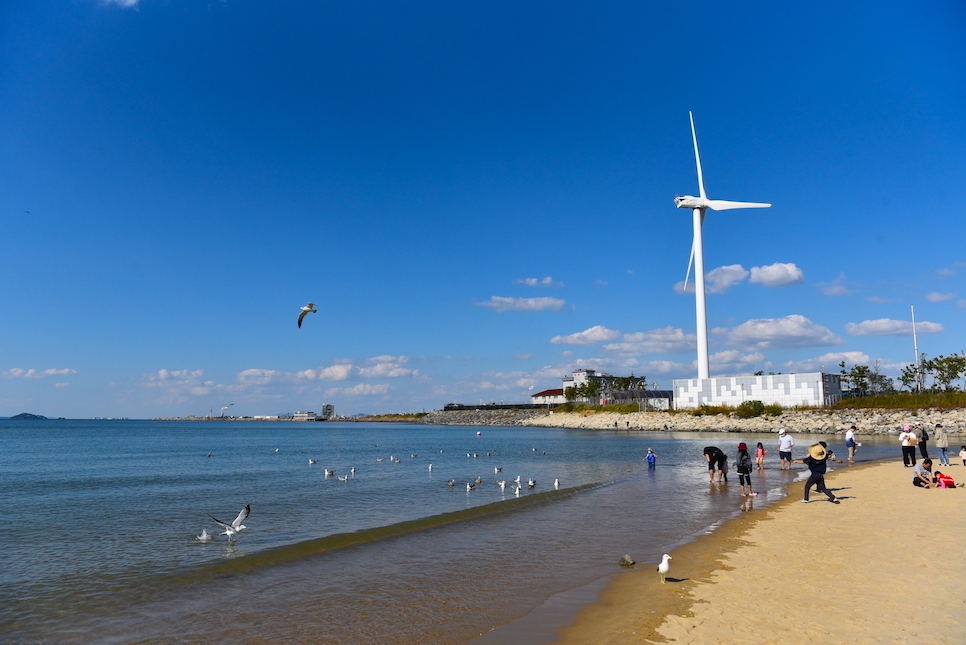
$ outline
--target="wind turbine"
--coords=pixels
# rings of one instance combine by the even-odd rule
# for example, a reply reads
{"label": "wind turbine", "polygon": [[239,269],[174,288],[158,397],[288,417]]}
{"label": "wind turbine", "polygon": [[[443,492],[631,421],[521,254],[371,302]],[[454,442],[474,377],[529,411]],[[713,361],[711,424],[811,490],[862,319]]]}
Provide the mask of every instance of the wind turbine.
{"label": "wind turbine", "polygon": [[707,199],[695,130],[693,114],[689,112],[697,171],[699,198],[689,195],[674,198],[677,208],[693,209],[693,243],[685,283],[686,288],[692,260],[695,268],[695,283],[697,339],[698,378],[704,379],[709,378],[708,336],[705,291],[705,277],[702,233],[702,229],[705,213],[708,208],[717,211],[747,208],[768,208],[772,204],[766,203],[742,202]]}

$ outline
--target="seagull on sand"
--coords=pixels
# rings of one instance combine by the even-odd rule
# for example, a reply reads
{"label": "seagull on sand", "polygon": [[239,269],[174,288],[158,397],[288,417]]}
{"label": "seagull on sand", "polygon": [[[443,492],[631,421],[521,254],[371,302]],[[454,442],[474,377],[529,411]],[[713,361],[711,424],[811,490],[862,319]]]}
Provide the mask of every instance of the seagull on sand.
{"label": "seagull on sand", "polygon": [[233,522],[229,524],[217,519],[210,515],[209,517],[224,528],[225,528],[225,532],[221,534],[228,536],[230,542],[236,534],[248,527],[243,525],[243,521],[250,515],[250,505],[246,505],[240,512]]}
{"label": "seagull on sand", "polygon": [[673,558],[667,554],[662,555],[662,562],[658,565],[657,570],[661,577],[662,584],[666,582],[666,575],[669,571],[669,560]]}
{"label": "seagull on sand", "polygon": [[316,313],[317,311],[314,307],[314,303],[309,302],[304,306],[300,310],[301,312],[298,317],[298,327],[300,328],[303,320],[306,315],[310,313]]}

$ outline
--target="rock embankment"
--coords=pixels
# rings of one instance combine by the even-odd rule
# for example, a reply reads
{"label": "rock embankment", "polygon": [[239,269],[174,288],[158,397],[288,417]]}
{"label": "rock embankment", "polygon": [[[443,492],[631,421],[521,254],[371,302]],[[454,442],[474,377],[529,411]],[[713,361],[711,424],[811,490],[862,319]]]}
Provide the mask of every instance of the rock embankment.
{"label": "rock embankment", "polygon": [[903,426],[920,422],[929,429],[941,422],[948,432],[961,435],[966,427],[966,410],[935,410],[927,409],[914,411],[874,409],[870,410],[852,409],[848,410],[822,410],[788,411],[777,417],[764,416],[750,419],[742,419],[727,415],[692,416],[686,413],[650,412],[625,414],[589,411],[564,413],[541,410],[473,410],[432,412],[419,422],[432,425],[527,426],[606,430],[689,431],[759,433],[774,433],[783,427],[790,432],[825,434],[844,433],[849,426],[856,425],[860,434],[898,434]]}
{"label": "rock embankment", "polygon": [[527,425],[544,425],[540,423],[531,424],[527,422],[536,418],[541,418],[547,415],[547,410],[529,409],[519,410],[515,409],[499,410],[472,410],[436,411],[428,414],[417,422],[421,424],[436,425],[502,426]]}
{"label": "rock embankment", "polygon": [[556,413],[525,421],[520,424],[550,427],[596,429],[626,429],[680,431],[706,431],[756,433],[775,433],[782,428],[792,432],[823,434],[843,433],[853,424],[857,426],[858,434],[897,434],[906,425],[918,422],[929,428],[940,422],[950,433],[961,433],[966,425],[966,410],[941,411],[937,410],[904,411],[900,410],[822,410],[788,411],[776,417],[764,416],[748,419],[742,419],[726,415],[695,416],[685,413],[670,413],[654,412],[623,414],[613,413]]}

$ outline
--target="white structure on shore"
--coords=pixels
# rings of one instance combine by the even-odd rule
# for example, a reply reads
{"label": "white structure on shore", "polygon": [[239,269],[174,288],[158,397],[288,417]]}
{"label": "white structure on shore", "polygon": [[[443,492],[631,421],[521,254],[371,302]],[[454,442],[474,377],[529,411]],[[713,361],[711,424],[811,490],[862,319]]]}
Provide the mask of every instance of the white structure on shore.
{"label": "white structure on shore", "polygon": [[548,389],[531,395],[531,403],[538,405],[558,405],[566,403],[564,389],[560,388],[555,389]]}
{"label": "white structure on shore", "polygon": [[[697,172],[699,197],[688,195],[681,197],[676,197],[674,201],[677,207],[692,209],[693,217],[693,241],[691,255],[694,262],[695,276],[696,317],[697,329],[696,337],[697,347],[698,379],[706,379],[710,377],[707,321],[705,291],[705,280],[702,229],[707,208],[715,211],[754,208],[769,208],[772,204],[707,199],[695,131],[693,116],[689,111]],[[689,260],[688,273],[690,273],[691,264]],[[684,287],[687,288],[687,274]]]}
{"label": "white structure on shore", "polygon": [[674,409],[695,409],[703,405],[721,405],[736,406],[744,402],[757,400],[766,405],[778,405],[784,408],[801,407],[826,407],[841,399],[841,388],[839,375],[819,373],[764,375],[687,379],[677,379],[673,381]]}

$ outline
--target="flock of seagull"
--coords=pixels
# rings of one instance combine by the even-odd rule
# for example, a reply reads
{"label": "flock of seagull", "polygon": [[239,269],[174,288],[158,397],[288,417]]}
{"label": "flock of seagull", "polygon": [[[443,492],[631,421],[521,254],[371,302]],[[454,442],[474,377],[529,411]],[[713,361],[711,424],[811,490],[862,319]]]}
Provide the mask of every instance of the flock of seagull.
{"label": "flock of seagull", "polygon": [[[225,529],[220,535],[226,535],[229,541],[233,540],[235,535],[247,528],[243,523],[250,513],[250,505],[246,505],[231,523],[224,522],[210,515],[212,520]],[[337,475],[334,469],[324,468],[324,478],[335,477],[340,482],[348,482],[349,478],[355,476],[356,468],[351,466],[349,473],[345,475]],[[523,488],[522,478],[519,474],[515,479],[510,481],[512,493],[518,498]],[[467,493],[473,491],[482,484],[482,476],[477,476],[474,481],[465,483]],[[195,539],[200,542],[206,543],[215,537],[204,529]],[[316,312],[312,308],[312,303],[308,303],[299,317],[299,325],[306,314]],[[502,494],[505,490],[508,482],[504,479],[500,479],[495,481]],[[532,477],[527,480],[527,490],[533,490],[538,482]],[[402,460],[394,455],[390,455],[388,459],[392,463],[400,464]],[[456,488],[456,479],[451,479],[446,482],[448,487]],[[311,466],[319,464],[316,458],[309,458],[307,463]],[[560,479],[554,479],[553,485],[555,490],[560,488]],[[502,467],[496,466],[493,475],[498,476],[502,471]],[[478,458],[480,453],[467,453],[467,457]],[[381,464],[387,460],[383,457],[379,457],[375,460]],[[429,473],[433,471],[434,466],[431,462],[428,466]],[[411,459],[418,459],[418,454],[412,452]],[[486,452],[486,456],[492,456],[492,452]],[[275,448],[274,452],[279,454],[279,449]],[[211,453],[207,453],[207,457],[211,457]],[[538,452],[534,446],[533,452]],[[477,431],[478,437],[482,433]]]}

